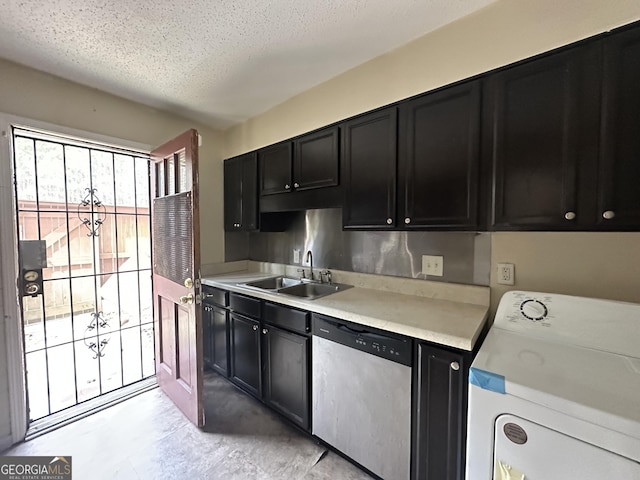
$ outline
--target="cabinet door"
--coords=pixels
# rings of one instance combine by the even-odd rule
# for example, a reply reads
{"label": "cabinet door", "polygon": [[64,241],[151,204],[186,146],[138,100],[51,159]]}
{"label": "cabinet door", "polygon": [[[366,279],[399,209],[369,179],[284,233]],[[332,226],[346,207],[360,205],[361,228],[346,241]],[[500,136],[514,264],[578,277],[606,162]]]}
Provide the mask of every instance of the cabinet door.
{"label": "cabinet door", "polygon": [[242,156],[242,190],[241,223],[241,230],[248,231],[253,231],[258,229],[258,192],[257,188],[258,176],[257,152],[253,152]]}
{"label": "cabinet door", "polygon": [[465,441],[466,433],[466,413],[468,366],[463,355],[422,344],[418,344],[418,367],[414,417],[415,427],[413,475],[414,480],[464,480]]}
{"label": "cabinet door", "polygon": [[357,118],[342,125],[342,149],[343,181],[345,196],[345,202],[343,210],[343,223],[345,228],[392,228],[396,226],[396,178],[397,156],[397,109],[392,107]]}
{"label": "cabinet door", "polygon": [[260,174],[260,195],[267,195],[287,192],[292,190],[292,146],[291,142],[285,142],[279,144],[264,148],[258,151],[259,166]]}
{"label": "cabinet door", "polygon": [[400,107],[399,162],[402,181],[400,200],[402,215],[398,222],[407,228],[428,226],[473,228],[477,227],[478,205],[480,98],[480,81],[474,81],[411,100]]}
{"label": "cabinet door", "polygon": [[203,363],[206,368],[213,368],[213,307],[205,304],[203,307],[202,324],[203,322]]}
{"label": "cabinet door", "polygon": [[493,225],[498,228],[572,229],[590,217],[588,212],[579,209],[577,192],[580,175],[591,170],[597,154],[599,85],[599,47],[592,45],[561,52],[508,69],[491,77],[489,92],[492,123],[490,133],[494,174]]}
{"label": "cabinet door", "polygon": [[303,136],[295,141],[295,147],[293,177],[293,187],[297,190],[305,190],[322,187],[339,185],[339,133],[338,126]]}
{"label": "cabinet door", "polygon": [[227,378],[229,375],[229,364],[228,360],[229,350],[229,323],[228,312],[222,308],[211,306],[210,309],[211,333],[211,367]]}
{"label": "cabinet door", "polygon": [[238,157],[224,161],[224,227],[226,231],[235,231],[240,229],[242,222],[242,159]]}
{"label": "cabinet door", "polygon": [[258,229],[257,173],[257,152],[253,152],[239,156],[224,161],[224,225],[226,231],[250,231]]}
{"label": "cabinet door", "polygon": [[266,403],[304,429],[309,430],[309,419],[309,338],[286,331],[266,324],[263,329],[264,347],[263,363],[264,375],[264,399]]}
{"label": "cabinet door", "polygon": [[603,96],[603,133],[599,163],[598,188],[597,224],[602,227],[640,227],[640,189],[637,184],[640,176],[640,32],[637,28],[630,31],[619,33],[606,39],[604,52],[605,66]]}
{"label": "cabinet door", "polygon": [[231,379],[238,385],[246,391],[258,397],[261,397],[260,342],[261,338],[259,328],[259,322],[232,313],[230,314],[231,332],[230,344],[231,348]]}

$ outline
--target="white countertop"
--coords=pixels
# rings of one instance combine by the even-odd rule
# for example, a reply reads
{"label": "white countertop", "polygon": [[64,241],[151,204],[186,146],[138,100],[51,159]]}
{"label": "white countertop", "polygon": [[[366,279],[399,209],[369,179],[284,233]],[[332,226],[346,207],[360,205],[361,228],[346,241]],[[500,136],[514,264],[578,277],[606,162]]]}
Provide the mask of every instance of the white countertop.
{"label": "white countertop", "polygon": [[467,351],[471,351],[487,319],[489,308],[486,306],[398,293],[376,289],[355,287],[313,300],[307,300],[282,294],[245,287],[240,284],[263,278],[277,276],[273,273],[251,272],[234,272],[203,278],[203,284],[305,310],[326,315],[360,324]]}

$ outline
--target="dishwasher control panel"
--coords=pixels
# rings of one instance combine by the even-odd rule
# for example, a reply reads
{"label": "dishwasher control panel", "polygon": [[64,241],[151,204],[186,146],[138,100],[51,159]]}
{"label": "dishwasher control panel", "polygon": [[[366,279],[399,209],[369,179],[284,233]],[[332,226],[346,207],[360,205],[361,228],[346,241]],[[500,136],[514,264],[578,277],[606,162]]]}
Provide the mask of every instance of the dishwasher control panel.
{"label": "dishwasher control panel", "polygon": [[321,337],[358,350],[408,366],[412,366],[413,342],[411,338],[396,334],[317,314],[313,314],[313,335]]}

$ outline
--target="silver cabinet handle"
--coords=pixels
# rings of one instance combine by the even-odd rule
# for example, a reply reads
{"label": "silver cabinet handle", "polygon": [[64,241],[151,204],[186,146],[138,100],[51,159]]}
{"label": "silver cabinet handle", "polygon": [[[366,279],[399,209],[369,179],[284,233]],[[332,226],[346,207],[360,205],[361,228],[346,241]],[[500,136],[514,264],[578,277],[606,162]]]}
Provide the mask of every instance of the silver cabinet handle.
{"label": "silver cabinet handle", "polygon": [[451,362],[450,366],[452,370],[457,371],[460,369],[460,366],[458,362],[454,361],[455,362]]}
{"label": "silver cabinet handle", "polygon": [[268,333],[268,329],[264,328],[262,331],[263,334],[267,334]]}
{"label": "silver cabinet handle", "polygon": [[567,212],[566,212],[564,216],[566,220],[573,220],[577,217],[576,216],[575,212],[571,211]]}
{"label": "silver cabinet handle", "polygon": [[291,188],[289,184],[286,184],[284,188],[287,190],[291,190],[289,189]]}
{"label": "silver cabinet handle", "polygon": [[295,184],[294,182],[294,188],[299,188],[300,185],[296,182]]}
{"label": "silver cabinet handle", "polygon": [[614,218],[615,216],[615,212],[611,210],[606,210],[608,211],[603,212],[602,216],[604,217],[602,218],[609,220]]}
{"label": "silver cabinet handle", "polygon": [[257,325],[253,325],[253,327],[252,327],[254,331],[257,331],[259,327]]}
{"label": "silver cabinet handle", "polygon": [[386,223],[390,225],[393,223],[393,219],[391,218],[387,218]]}
{"label": "silver cabinet handle", "polygon": [[411,223],[411,219],[408,217],[407,216],[404,220],[405,224],[409,224]]}

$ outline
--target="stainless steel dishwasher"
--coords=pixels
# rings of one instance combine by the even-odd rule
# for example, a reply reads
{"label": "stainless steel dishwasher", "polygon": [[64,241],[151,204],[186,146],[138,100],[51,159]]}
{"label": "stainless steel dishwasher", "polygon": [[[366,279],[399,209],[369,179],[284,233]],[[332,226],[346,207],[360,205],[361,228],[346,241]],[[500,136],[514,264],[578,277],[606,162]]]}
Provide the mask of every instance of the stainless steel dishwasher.
{"label": "stainless steel dishwasher", "polygon": [[411,432],[411,385],[412,339],[315,314],[313,318],[312,357],[312,433],[321,439],[385,480],[408,480],[410,476]]}

